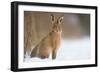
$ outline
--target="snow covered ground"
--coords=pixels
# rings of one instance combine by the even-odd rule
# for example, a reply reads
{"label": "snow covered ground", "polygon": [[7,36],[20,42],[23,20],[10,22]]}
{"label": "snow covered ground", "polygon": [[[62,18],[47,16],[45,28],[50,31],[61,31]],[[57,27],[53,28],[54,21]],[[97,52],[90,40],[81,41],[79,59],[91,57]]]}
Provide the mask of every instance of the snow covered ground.
{"label": "snow covered ground", "polygon": [[[91,57],[91,44],[90,46],[91,42],[90,44],[90,38],[89,37],[85,37],[80,39],[75,40],[77,39],[72,40],[66,39],[62,39],[61,44],[61,46],[58,51],[57,56],[55,60],[58,60],[56,61],[60,60],[59,61],[62,60],[79,60],[90,59]],[[47,61],[51,61],[51,59],[52,61],[51,56],[47,59],[41,59],[36,57],[34,58],[30,58],[27,54],[26,57],[24,61],[27,62],[35,62],[44,61],[42,62]]]}

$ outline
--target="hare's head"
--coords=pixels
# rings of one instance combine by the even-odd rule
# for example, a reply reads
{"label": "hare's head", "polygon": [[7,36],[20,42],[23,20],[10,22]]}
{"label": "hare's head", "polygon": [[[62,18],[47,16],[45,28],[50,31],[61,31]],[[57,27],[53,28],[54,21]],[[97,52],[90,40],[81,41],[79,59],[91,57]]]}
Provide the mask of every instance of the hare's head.
{"label": "hare's head", "polygon": [[53,25],[52,30],[54,32],[62,32],[61,23],[63,19],[63,16],[61,16],[57,19],[56,20],[54,15],[51,15],[51,20]]}

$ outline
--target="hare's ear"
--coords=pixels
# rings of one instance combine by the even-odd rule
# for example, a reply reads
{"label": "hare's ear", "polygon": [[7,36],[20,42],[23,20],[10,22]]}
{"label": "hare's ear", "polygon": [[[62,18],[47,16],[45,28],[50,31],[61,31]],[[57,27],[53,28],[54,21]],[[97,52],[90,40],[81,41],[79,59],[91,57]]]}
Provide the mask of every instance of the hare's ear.
{"label": "hare's ear", "polygon": [[58,24],[62,24],[61,23],[64,17],[62,16],[58,19],[57,23],[58,21]]}
{"label": "hare's ear", "polygon": [[51,22],[54,23],[55,19],[55,17],[52,13],[51,15]]}

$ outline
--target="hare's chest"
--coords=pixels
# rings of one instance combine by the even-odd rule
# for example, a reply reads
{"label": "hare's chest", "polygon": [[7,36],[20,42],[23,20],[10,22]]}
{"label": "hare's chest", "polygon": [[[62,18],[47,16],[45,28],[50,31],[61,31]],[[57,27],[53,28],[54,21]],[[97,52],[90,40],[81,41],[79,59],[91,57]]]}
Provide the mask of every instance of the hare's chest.
{"label": "hare's chest", "polygon": [[61,33],[57,33],[53,34],[52,40],[55,41],[53,43],[57,44],[55,45],[60,45],[61,39]]}
{"label": "hare's chest", "polygon": [[55,41],[55,42],[59,44],[61,40],[61,34],[56,34]]}
{"label": "hare's chest", "polygon": [[55,34],[54,32],[54,37],[61,38],[61,33],[60,32],[56,32]]}

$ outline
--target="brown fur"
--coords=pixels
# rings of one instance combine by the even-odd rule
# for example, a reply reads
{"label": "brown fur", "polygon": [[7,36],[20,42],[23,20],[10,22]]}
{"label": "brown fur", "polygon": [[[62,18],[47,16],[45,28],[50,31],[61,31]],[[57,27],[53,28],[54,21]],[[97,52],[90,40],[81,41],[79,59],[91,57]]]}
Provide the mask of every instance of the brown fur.
{"label": "brown fur", "polygon": [[56,57],[57,52],[60,46],[61,40],[61,32],[62,30],[60,24],[61,26],[61,22],[63,18],[64,17],[61,17],[56,20],[55,21],[55,17],[52,15],[51,14],[52,25],[53,23],[52,31],[45,37],[40,41],[41,42],[34,47],[36,48],[33,48],[33,49],[30,56],[33,57],[38,57],[42,59],[48,58],[50,54],[51,52],[52,54],[52,59],[55,59]]}

